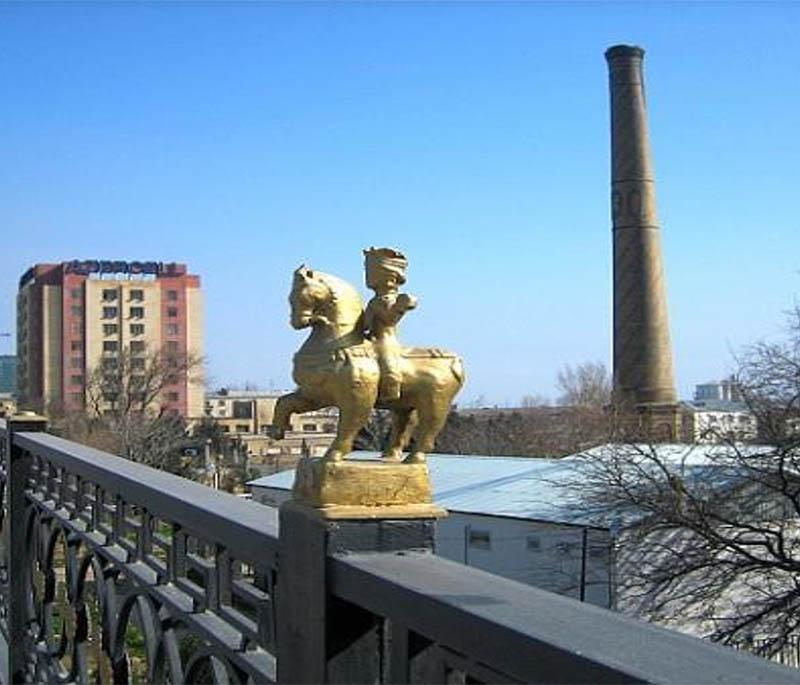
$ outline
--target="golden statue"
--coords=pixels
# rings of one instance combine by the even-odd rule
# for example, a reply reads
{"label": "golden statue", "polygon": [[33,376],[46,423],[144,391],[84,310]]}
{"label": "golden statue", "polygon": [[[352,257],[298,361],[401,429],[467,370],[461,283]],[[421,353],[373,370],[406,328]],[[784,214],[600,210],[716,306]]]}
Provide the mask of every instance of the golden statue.
{"label": "golden statue", "polygon": [[[311,327],[311,333],[294,357],[293,377],[297,385],[296,391],[278,398],[270,434],[280,440],[288,428],[291,415],[330,406],[339,407],[339,421],[336,437],[322,461],[326,463],[341,462],[351,451],[354,440],[375,407],[392,411],[392,429],[388,445],[382,456],[384,461],[417,464],[424,462],[447,418],[452,401],[464,381],[464,371],[459,356],[434,348],[402,347],[396,338],[397,324],[406,312],[416,307],[416,299],[397,290],[406,280],[407,259],[399,251],[387,248],[365,250],[366,284],[376,293],[365,310],[362,298],[354,287],[339,278],[302,266],[295,271],[290,295],[291,325],[297,329]],[[413,435],[415,442],[414,450],[403,460],[403,452]]]}

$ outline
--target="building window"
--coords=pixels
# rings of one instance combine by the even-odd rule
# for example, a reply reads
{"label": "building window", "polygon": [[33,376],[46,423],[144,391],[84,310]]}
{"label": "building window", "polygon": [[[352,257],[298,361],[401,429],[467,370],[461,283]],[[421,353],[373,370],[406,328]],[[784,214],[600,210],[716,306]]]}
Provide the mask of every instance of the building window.
{"label": "building window", "polygon": [[130,365],[131,369],[142,370],[145,368],[145,359],[140,357],[134,357],[130,359]]}
{"label": "building window", "polygon": [[78,340],[72,340],[70,343],[70,350],[73,352],[78,352],[82,351],[82,341]]}
{"label": "building window", "polygon": [[74,316],[78,317],[82,315],[82,307],[78,305],[72,305],[71,308],[71,312],[72,316]]}
{"label": "building window", "polygon": [[144,291],[140,289],[131,289],[130,292],[130,301],[136,301],[140,302],[144,300]]}
{"label": "building window", "polygon": [[250,427],[246,424],[237,424],[236,427],[236,432],[241,433],[245,433],[249,432]]}
{"label": "building window", "polygon": [[337,429],[336,424],[332,423],[325,423],[323,426],[323,432],[330,433],[334,433]]}
{"label": "building window", "polygon": [[71,297],[74,299],[80,299],[82,296],[82,289],[80,288],[75,288],[71,289]]}
{"label": "building window", "polygon": [[167,300],[172,301],[177,301],[178,299],[178,292],[175,290],[168,290],[167,293]]}
{"label": "building window", "polygon": [[118,366],[116,358],[102,358],[101,363],[103,369],[108,370],[115,370]]}
{"label": "building window", "polygon": [[104,319],[117,318],[118,314],[118,307],[103,307],[103,311],[102,314]]}
{"label": "building window", "polygon": [[491,547],[491,537],[489,531],[474,530],[470,529],[468,534],[469,546],[473,548],[489,550]]}
{"label": "building window", "polygon": [[130,334],[134,336],[144,335],[145,329],[144,324],[130,324]]}
{"label": "building window", "polygon": [[178,315],[178,308],[176,307],[168,307],[167,310],[167,316],[171,318],[176,318]]}
{"label": "building window", "polygon": [[130,341],[130,352],[133,354],[137,354],[145,352],[145,341]]}
{"label": "building window", "polygon": [[114,353],[118,351],[118,342],[114,340],[110,341],[103,341],[103,352]]}
{"label": "building window", "polygon": [[103,334],[106,336],[116,335],[118,332],[118,324],[103,324]]}
{"label": "building window", "polygon": [[168,392],[166,395],[167,401],[174,402],[178,401],[180,395],[176,392]]}
{"label": "building window", "polygon": [[81,392],[72,392],[74,393],[70,393],[70,397],[73,403],[78,403],[82,404],[85,398],[84,399],[84,394]]}
{"label": "building window", "polygon": [[177,336],[178,334],[178,325],[176,324],[167,324],[166,329],[166,334],[172,336]]}
{"label": "building window", "polygon": [[224,425],[220,427],[222,432],[225,433],[229,433],[230,431],[230,430],[229,426],[225,425]]}
{"label": "building window", "polygon": [[167,341],[165,344],[165,348],[167,353],[173,354],[178,352],[178,341]]}
{"label": "building window", "polygon": [[139,319],[144,318],[144,307],[132,306],[130,309],[130,318]]}
{"label": "building window", "polygon": [[104,289],[102,292],[102,300],[107,302],[116,301],[118,294],[116,289]]}
{"label": "building window", "polygon": [[312,424],[302,424],[302,431],[305,432],[316,432],[317,428],[316,424],[310,423]]}
{"label": "building window", "polygon": [[233,401],[233,417],[240,419],[251,419],[253,415],[252,412],[252,403],[248,401]]}
{"label": "building window", "polygon": [[83,367],[83,362],[82,358],[78,357],[74,357],[70,359],[70,367],[76,369],[82,369]]}
{"label": "building window", "polygon": [[76,375],[78,374],[70,376],[70,380],[73,385],[82,385],[83,383],[83,375]]}

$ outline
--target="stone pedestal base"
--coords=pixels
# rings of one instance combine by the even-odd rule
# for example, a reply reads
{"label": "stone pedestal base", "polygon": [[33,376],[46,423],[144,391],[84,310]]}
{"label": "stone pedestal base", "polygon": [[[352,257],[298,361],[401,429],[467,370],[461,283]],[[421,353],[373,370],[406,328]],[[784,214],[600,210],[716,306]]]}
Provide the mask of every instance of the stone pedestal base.
{"label": "stone pedestal base", "polygon": [[431,488],[427,464],[390,463],[379,461],[355,461],[327,462],[319,458],[304,458],[298,463],[293,490],[294,501],[313,508],[324,518],[351,519],[409,519],[438,518],[446,515],[445,511],[433,504]]}

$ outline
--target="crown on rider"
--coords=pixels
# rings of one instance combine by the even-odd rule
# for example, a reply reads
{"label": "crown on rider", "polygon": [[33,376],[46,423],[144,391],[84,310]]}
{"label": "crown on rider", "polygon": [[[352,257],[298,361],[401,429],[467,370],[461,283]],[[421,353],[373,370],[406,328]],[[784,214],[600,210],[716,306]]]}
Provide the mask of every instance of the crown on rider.
{"label": "crown on rider", "polygon": [[372,248],[363,251],[365,257],[366,283],[368,287],[372,288],[374,284],[385,281],[389,277],[393,277],[398,285],[403,285],[406,281],[406,273],[408,265],[408,260],[401,252],[392,248]]}

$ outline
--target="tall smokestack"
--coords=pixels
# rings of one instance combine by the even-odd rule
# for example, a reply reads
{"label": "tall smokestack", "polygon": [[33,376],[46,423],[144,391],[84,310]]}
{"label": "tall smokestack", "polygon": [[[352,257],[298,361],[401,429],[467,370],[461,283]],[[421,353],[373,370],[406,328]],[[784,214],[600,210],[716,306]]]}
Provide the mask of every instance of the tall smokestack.
{"label": "tall smokestack", "polygon": [[644,50],[636,46],[616,45],[605,52],[610,71],[614,302],[613,308],[614,386],[616,399],[636,405],[676,403],[676,397],[668,319],[666,290],[660,243],[660,233],[656,211],[654,180],[648,134],[642,67]]}

